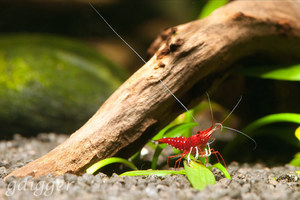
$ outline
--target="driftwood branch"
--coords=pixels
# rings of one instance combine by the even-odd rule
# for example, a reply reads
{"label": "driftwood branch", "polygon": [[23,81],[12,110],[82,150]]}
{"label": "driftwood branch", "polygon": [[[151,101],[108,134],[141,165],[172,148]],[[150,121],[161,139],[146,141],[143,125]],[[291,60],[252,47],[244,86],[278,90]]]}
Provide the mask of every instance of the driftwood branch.
{"label": "driftwood branch", "polygon": [[216,11],[210,16],[203,20],[198,20],[169,29],[162,33],[150,48],[150,52],[155,53],[153,57],[139,70],[134,74],[107,100],[87,123],[73,134],[63,143],[42,157],[13,172],[8,176],[13,175],[20,177],[31,175],[36,177],[50,173],[57,175],[67,173],[82,174],[90,165],[99,160],[116,155],[126,157],[137,151],[160,129],[166,125],[180,113],[183,109],[168,92],[159,81],[160,78],[168,87],[187,107],[191,107],[201,100],[203,93],[220,82],[224,76],[225,72],[229,72],[237,61],[252,54],[262,52],[266,54],[277,56],[293,57],[300,60],[300,3],[296,1],[235,1]]}

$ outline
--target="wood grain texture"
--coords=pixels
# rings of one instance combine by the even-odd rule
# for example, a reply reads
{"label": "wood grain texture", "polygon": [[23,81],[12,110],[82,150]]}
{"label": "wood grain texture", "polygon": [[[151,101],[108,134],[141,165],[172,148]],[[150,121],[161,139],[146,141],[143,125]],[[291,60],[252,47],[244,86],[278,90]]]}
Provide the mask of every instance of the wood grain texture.
{"label": "wood grain texture", "polygon": [[159,81],[160,78],[176,96],[189,108],[200,101],[204,93],[221,82],[223,77],[232,70],[235,62],[247,56],[261,52],[277,56],[292,56],[300,60],[300,3],[295,1],[234,1],[216,11],[207,18],[180,25],[166,31],[158,37],[149,50],[155,55],[141,68],[134,74],[117,90],[110,97],[87,123],[74,133],[63,143],[42,157],[9,174],[20,177],[31,175],[35,177],[49,174],[60,175],[65,173],[82,174],[93,162],[116,155],[126,157],[130,156],[144,145],[150,138],[179,114],[183,109],[168,92]]}

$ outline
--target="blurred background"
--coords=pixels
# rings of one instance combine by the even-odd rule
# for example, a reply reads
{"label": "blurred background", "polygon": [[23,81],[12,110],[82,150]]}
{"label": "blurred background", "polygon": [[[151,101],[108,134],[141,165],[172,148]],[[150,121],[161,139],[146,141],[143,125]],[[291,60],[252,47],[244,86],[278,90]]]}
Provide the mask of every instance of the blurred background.
{"label": "blurred background", "polygon": [[[17,132],[26,135],[31,135],[40,132],[53,132],[71,133],[83,125],[115,89],[135,71],[142,66],[142,62],[121,42],[103,22],[91,7],[88,1],[37,1],[0,1],[0,32],[1,36],[0,45],[1,51],[0,56],[1,61],[0,104],[0,119],[1,123],[0,128],[3,132],[2,137],[6,138]],[[204,3],[200,1],[129,1],[90,1],[128,42],[146,59],[146,50],[154,39],[164,28],[184,23],[197,18],[199,10]],[[114,79],[108,80],[108,76],[107,72]],[[93,83],[98,82],[98,87]],[[97,95],[96,90],[101,91]],[[82,89],[78,90],[80,84]],[[99,74],[96,78],[95,73]]]}
{"label": "blurred background", "polygon": [[[39,0],[17,1],[1,0],[0,5],[0,125],[1,139],[11,138],[14,133],[19,133],[25,136],[31,136],[43,132],[71,133],[83,125],[96,111],[115,89],[133,73],[140,68],[143,64],[131,50],[116,37],[89,5],[89,1],[81,0],[74,1],[60,0]],[[208,1],[198,0],[176,0],[148,1],[134,0],[130,1],[112,0],[96,0],[90,1],[125,40],[144,58],[148,58],[147,49],[160,32],[166,28],[189,22],[198,19]],[[299,81],[271,79],[264,79],[245,73],[236,72],[229,76],[220,87],[210,93],[214,102],[215,120],[220,122],[237,101],[239,96],[243,95],[243,99],[229,125],[241,130],[253,121],[265,116],[276,113],[300,113]],[[275,163],[285,163],[291,160],[293,156],[299,149],[299,143],[294,134],[298,124],[285,122],[272,125],[258,131],[253,136],[259,145],[256,151],[252,151],[253,144],[248,141],[236,143],[229,148],[226,146],[236,134],[230,133],[216,134],[216,145],[221,153],[224,147],[229,149],[225,156],[229,160],[253,161],[262,160],[267,156],[269,161]],[[235,64],[241,66],[280,65],[284,63],[297,64],[298,60],[292,58],[288,60],[261,55],[252,55]],[[203,128],[209,128],[210,113],[208,107],[197,114],[199,119],[207,119]],[[232,91],[232,86],[240,86]]]}
{"label": "blurred background", "polygon": [[27,1],[1,1],[1,6],[0,10],[1,14],[0,29],[1,33],[31,33],[53,34],[70,38],[80,40],[94,47],[107,57],[112,59],[131,73],[137,70],[143,64],[139,60],[112,32],[103,22],[99,16],[93,11],[89,4],[90,1],[120,34],[144,57],[146,57],[146,50],[155,38],[163,29],[191,21],[197,19],[202,6],[205,4],[205,1],[198,1],[192,0],[182,1],[178,0],[148,1],[144,1],[134,0],[130,1],[112,0],[103,0],[87,1],[83,0],[71,1],[62,0],[48,1],[31,0]]}

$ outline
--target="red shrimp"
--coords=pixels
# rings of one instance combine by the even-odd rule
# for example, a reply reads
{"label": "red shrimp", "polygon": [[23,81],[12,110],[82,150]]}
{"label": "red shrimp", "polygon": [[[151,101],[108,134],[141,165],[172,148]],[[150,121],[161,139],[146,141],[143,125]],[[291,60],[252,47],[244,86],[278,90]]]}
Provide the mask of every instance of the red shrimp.
{"label": "red shrimp", "polygon": [[[238,102],[232,110],[224,120],[220,123],[214,123],[213,120],[213,116],[212,119],[212,125],[208,129],[201,131],[197,131],[197,133],[187,138],[182,136],[177,137],[173,138],[167,138],[165,137],[155,141],[155,142],[168,144],[169,145],[179,150],[183,151],[181,154],[177,155],[169,156],[167,159],[167,164],[169,168],[169,159],[171,158],[180,156],[180,157],[175,163],[175,167],[174,165],[175,171],[177,166],[179,167],[180,165],[181,160],[187,155],[188,155],[188,162],[190,161],[190,157],[189,159],[190,154],[195,155],[196,160],[200,155],[200,157],[204,157],[207,159],[211,154],[215,154],[216,158],[217,158],[218,162],[220,162],[219,157],[221,158],[224,165],[227,169],[227,167],[223,158],[221,154],[217,151],[211,148],[210,147],[209,138],[210,140],[211,136],[219,127],[224,128],[235,131],[247,137],[253,141],[254,141],[255,145],[254,150],[256,147],[256,142],[249,136],[239,131],[222,125],[228,118],[233,112],[240,102],[242,98],[240,98]],[[209,105],[210,101],[208,96]],[[207,150],[206,148],[207,145]]]}
{"label": "red shrimp", "polygon": [[[182,136],[177,137],[173,138],[167,138],[165,137],[158,140],[155,140],[159,143],[165,143],[179,150],[183,151],[181,154],[177,155],[169,156],[167,159],[167,164],[169,168],[169,159],[173,157],[177,157],[180,156],[180,157],[175,163],[174,169],[175,167],[175,169],[180,166],[181,161],[186,155],[190,154],[194,155],[197,160],[198,156],[208,158],[211,154],[215,154],[218,161],[219,161],[219,157],[221,158],[226,168],[226,166],[225,161],[220,153],[211,148],[210,147],[209,142],[208,142],[212,134],[221,124],[220,124],[213,127],[213,125],[209,128],[205,130],[201,131],[197,131],[197,133],[187,138]],[[188,163],[189,161],[189,155],[188,157]],[[205,148],[207,145],[207,149]]]}

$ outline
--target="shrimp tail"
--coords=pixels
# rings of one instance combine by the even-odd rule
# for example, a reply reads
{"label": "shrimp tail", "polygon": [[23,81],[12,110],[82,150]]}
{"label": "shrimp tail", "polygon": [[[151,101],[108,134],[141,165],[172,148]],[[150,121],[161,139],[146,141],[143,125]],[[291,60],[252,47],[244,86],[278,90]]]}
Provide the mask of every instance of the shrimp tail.
{"label": "shrimp tail", "polygon": [[169,145],[179,150],[184,150],[185,148],[185,144],[188,138],[182,136],[171,138],[165,137],[155,141],[160,144],[164,143]]}

